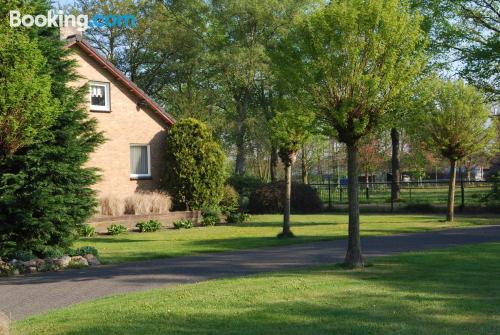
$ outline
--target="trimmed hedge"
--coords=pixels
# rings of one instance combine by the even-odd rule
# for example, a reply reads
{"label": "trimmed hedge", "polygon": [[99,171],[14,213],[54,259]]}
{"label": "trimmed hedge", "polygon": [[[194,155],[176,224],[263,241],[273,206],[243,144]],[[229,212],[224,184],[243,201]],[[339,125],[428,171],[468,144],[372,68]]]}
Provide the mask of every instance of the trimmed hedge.
{"label": "trimmed hedge", "polygon": [[180,119],[175,125],[170,128],[166,146],[165,175],[165,186],[168,193],[174,197],[178,209],[180,204],[187,209],[200,209],[206,207],[217,207],[223,197],[224,181],[224,166],[225,156],[220,146],[214,137],[212,131],[202,122],[192,118]]}
{"label": "trimmed hedge", "polygon": [[[249,209],[250,213],[254,214],[273,213],[281,213],[284,209],[284,204],[285,182],[277,182],[263,185],[255,190],[250,196]],[[291,209],[293,212],[306,213],[315,213],[323,211],[323,203],[319,197],[315,189],[308,185],[304,184],[292,184],[292,190]]]}

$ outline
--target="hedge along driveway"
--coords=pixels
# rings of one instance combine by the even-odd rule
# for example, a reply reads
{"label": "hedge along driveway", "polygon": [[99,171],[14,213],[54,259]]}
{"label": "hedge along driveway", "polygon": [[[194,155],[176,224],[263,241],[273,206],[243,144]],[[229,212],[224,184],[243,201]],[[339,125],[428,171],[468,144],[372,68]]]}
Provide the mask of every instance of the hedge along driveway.
{"label": "hedge along driveway", "polygon": [[[114,236],[100,236],[82,239],[76,243],[77,248],[88,244],[98,249],[104,263],[115,263],[172,257],[190,255],[211,252],[218,252],[302,243],[343,238],[347,236],[347,215],[339,214],[297,215],[292,215],[292,230],[298,237],[291,239],[277,239],[276,235],[281,231],[282,215],[259,215],[253,216],[250,222],[240,225],[194,228],[187,230],[176,230],[172,229],[153,233],[130,233]],[[496,217],[475,217],[471,216],[457,217],[456,222],[452,224],[442,222],[443,216],[421,215],[361,215],[361,236],[379,236],[403,233],[413,233],[441,229],[494,224],[500,224],[500,219]]]}

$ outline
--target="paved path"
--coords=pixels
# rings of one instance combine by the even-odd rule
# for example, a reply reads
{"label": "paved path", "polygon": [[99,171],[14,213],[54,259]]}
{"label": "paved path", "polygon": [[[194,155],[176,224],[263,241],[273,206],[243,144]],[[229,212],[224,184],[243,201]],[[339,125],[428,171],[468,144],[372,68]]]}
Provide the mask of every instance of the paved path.
{"label": "paved path", "polygon": [[[13,319],[20,319],[30,315],[66,306],[83,301],[113,294],[196,282],[216,278],[246,275],[261,272],[283,270],[337,262],[342,261],[345,253],[346,240],[331,241],[249,250],[156,260],[106,266],[94,268],[39,274],[22,277],[0,278],[0,309]],[[477,243],[500,241],[500,226],[488,226],[479,228],[453,229],[415,234],[404,234],[381,237],[368,237],[362,239],[364,257],[375,257],[405,252]]]}

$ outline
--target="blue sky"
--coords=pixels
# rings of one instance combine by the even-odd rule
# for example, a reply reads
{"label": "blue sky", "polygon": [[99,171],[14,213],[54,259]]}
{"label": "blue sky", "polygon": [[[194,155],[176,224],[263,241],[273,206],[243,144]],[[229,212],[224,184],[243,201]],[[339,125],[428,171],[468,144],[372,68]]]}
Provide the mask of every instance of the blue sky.
{"label": "blue sky", "polygon": [[53,0],[54,6],[54,7],[58,8],[58,4],[62,5],[60,6],[70,5],[68,4],[73,4],[74,2],[74,0],[55,0],[54,2]]}

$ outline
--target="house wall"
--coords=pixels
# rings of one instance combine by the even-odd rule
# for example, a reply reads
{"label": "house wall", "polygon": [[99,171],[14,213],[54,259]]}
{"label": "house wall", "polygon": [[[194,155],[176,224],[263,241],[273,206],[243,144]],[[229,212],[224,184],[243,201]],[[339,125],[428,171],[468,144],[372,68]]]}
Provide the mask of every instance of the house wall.
{"label": "house wall", "polygon": [[[167,134],[165,122],[156,114],[146,107],[137,107],[138,99],[122,84],[112,76],[95,61],[76,47],[72,56],[78,62],[77,72],[84,78],[73,84],[81,86],[90,81],[110,82],[110,112],[89,112],[90,116],[98,120],[98,129],[103,132],[107,141],[97,149],[91,156],[88,166],[100,168],[101,180],[94,186],[100,198],[110,195],[124,198],[138,191],[148,191],[160,188],[163,174],[164,153]],[[152,178],[148,180],[131,180],[130,175],[130,144],[150,144],[151,158],[151,170]],[[90,101],[86,106],[90,111]]]}

